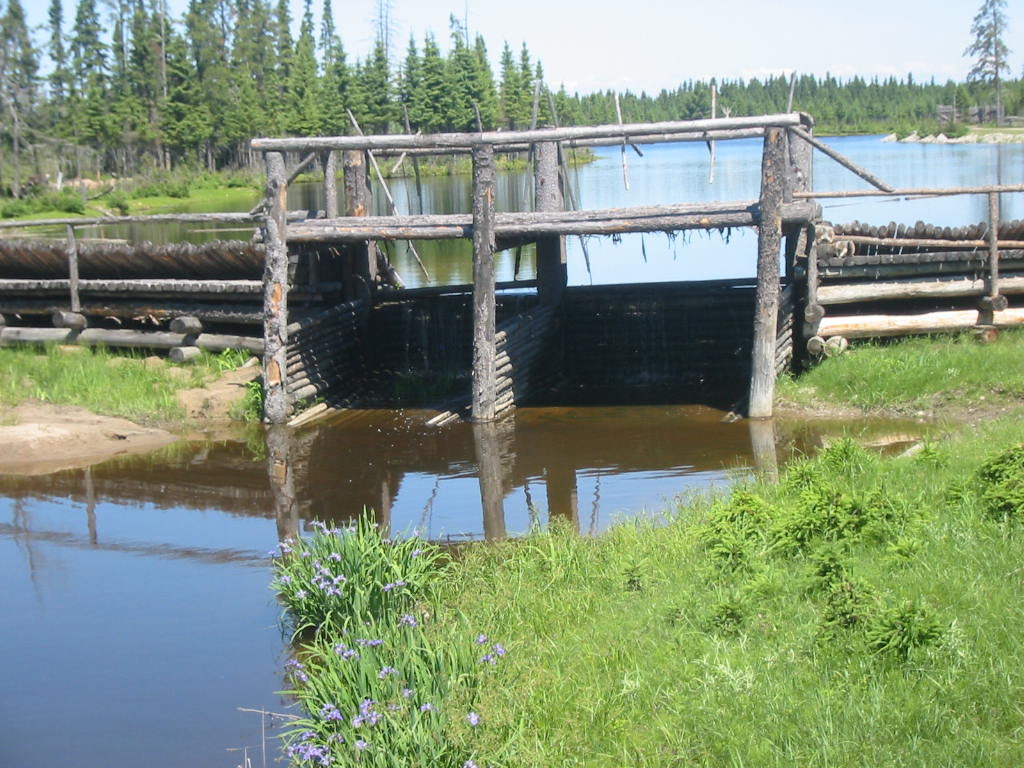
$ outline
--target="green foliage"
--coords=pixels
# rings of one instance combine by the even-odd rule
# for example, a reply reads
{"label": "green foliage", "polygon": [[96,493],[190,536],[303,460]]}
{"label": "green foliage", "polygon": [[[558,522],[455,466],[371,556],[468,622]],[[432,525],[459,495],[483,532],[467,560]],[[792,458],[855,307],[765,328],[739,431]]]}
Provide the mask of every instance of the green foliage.
{"label": "green foliage", "polygon": [[52,346],[41,350],[34,348],[16,348],[0,349],[0,402],[13,405],[30,398],[52,403],[78,405],[98,413],[125,417],[138,420],[165,420],[181,418],[181,409],[174,394],[187,384],[167,374],[167,368],[146,366],[140,358],[130,355],[116,355],[103,348],[83,348],[69,353]]}
{"label": "green foliage", "polygon": [[484,729],[477,693],[481,681],[501,673],[505,648],[482,634],[470,633],[456,616],[452,625],[439,622],[440,604],[434,599],[444,576],[441,549],[415,538],[386,541],[366,514],[352,528],[343,530],[316,523],[311,538],[284,542],[275,563],[275,586],[288,611],[293,627],[315,633],[287,664],[288,694],[296,699],[306,715],[290,724],[284,736],[287,756],[294,765],[323,764],[346,766],[464,766],[474,757],[473,742],[477,727]]}
{"label": "green foliage", "polygon": [[1016,445],[986,461],[978,470],[976,475],[983,509],[993,519],[1018,523],[1024,521],[1024,445]]}
{"label": "green foliage", "polygon": [[867,630],[868,647],[874,652],[881,654],[891,654],[906,662],[914,650],[932,645],[941,639],[945,630],[943,623],[928,609],[911,601],[907,601],[900,605],[886,610],[871,620]]}
{"label": "green foliage", "polygon": [[[995,343],[981,345],[969,334],[912,338],[891,342],[858,344],[841,356],[826,359],[797,380],[781,380],[779,388],[780,397],[797,402],[815,396],[831,402],[847,403],[869,409],[884,408],[902,411],[924,409],[946,402],[980,401],[989,398],[1024,402],[1024,370],[1017,363],[1024,352],[1024,334],[1012,329],[1004,332]],[[997,370],[1001,373],[997,378],[990,373]]]}

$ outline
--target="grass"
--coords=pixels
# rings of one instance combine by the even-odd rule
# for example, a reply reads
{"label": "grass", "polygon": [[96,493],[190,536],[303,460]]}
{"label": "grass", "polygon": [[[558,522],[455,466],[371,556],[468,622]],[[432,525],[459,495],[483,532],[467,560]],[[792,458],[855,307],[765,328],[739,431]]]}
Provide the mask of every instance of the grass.
{"label": "grass", "polygon": [[779,393],[783,399],[797,403],[813,398],[825,401],[846,403],[866,409],[882,409],[908,411],[995,398],[1010,403],[1024,405],[1024,368],[1020,364],[1024,351],[1024,332],[1005,331],[994,344],[979,344],[971,334],[911,338],[887,343],[875,342],[854,345],[843,355],[828,361],[796,379],[785,379],[780,382]]}
{"label": "grass", "polygon": [[[0,348],[0,403],[11,406],[33,399],[49,403],[80,406],[100,414],[116,416],[152,423],[181,419],[183,412],[175,393],[184,388],[201,386],[225,370],[224,365],[235,367],[242,355],[206,355],[189,367],[178,367],[161,358],[158,363],[147,362],[137,354],[118,354],[104,348],[76,348],[72,351],[64,351],[55,346]],[[182,373],[171,373],[174,367]]]}
{"label": "grass", "polygon": [[1024,428],[1005,424],[904,459],[884,459],[847,440],[789,467],[779,485],[746,484],[727,498],[707,499],[668,512],[664,521],[622,524],[595,541],[556,528],[519,542],[470,548],[449,581],[443,603],[470,624],[507,640],[512,675],[481,687],[478,708],[489,716],[479,749],[494,766],[863,765],[979,766],[1021,764],[1024,752],[1019,733],[1024,672],[1019,528],[985,511],[982,494],[975,492],[981,460],[1024,438]]}
{"label": "grass", "polygon": [[[1024,764],[1024,645],[1022,641],[1024,570],[1024,423],[1011,416],[956,430],[908,455],[887,458],[846,438],[788,464],[777,483],[756,479],[738,483],[729,494],[694,496],[659,517],[620,524],[600,538],[583,538],[560,524],[518,540],[464,547],[451,563],[440,557],[406,610],[423,619],[421,641],[403,647],[399,671],[423,648],[442,660],[435,679],[445,681],[459,668],[462,681],[438,694],[440,721],[422,740],[434,750],[429,764],[443,766],[831,766],[984,766]],[[786,386],[837,403],[851,402],[889,409],[990,393],[1004,405],[1015,405],[1023,391],[1013,363],[1024,337],[1007,333],[997,344],[979,347],[969,338],[938,338],[858,347]],[[356,723],[358,699],[335,705],[389,662],[378,658],[356,678],[338,673],[338,659],[354,646],[333,617],[297,655],[292,677],[307,718],[289,736],[291,764],[377,765],[350,741],[357,736],[372,744],[376,726],[344,732],[345,743],[328,736]],[[479,633],[484,643],[501,638],[501,663],[465,666],[466,636]],[[413,716],[394,691],[363,687],[359,696],[400,709],[393,719]],[[410,741],[392,740],[391,765],[416,764]],[[302,616],[304,608],[282,591],[289,609]],[[374,630],[397,623],[364,618]],[[372,591],[384,577],[363,580]]]}

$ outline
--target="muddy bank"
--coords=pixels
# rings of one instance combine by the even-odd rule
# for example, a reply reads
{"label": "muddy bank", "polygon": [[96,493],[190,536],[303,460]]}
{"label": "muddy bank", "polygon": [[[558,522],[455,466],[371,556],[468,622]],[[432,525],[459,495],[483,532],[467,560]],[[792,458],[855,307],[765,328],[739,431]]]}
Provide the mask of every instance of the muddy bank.
{"label": "muddy bank", "polygon": [[83,468],[120,455],[149,452],[181,439],[177,433],[216,430],[230,423],[231,415],[245,396],[248,383],[259,376],[260,368],[257,364],[229,372],[205,387],[183,390],[177,394],[186,416],[185,422],[173,426],[174,431],[165,428],[143,426],[123,418],[99,415],[80,407],[53,404],[34,401],[11,407],[0,408],[0,475],[40,475],[66,469]]}
{"label": "muddy bank", "polygon": [[178,440],[177,436],[167,430],[141,426],[126,419],[98,415],[82,408],[29,401],[16,407],[0,410],[0,474],[38,475],[65,469],[86,467],[118,455],[151,451]]}

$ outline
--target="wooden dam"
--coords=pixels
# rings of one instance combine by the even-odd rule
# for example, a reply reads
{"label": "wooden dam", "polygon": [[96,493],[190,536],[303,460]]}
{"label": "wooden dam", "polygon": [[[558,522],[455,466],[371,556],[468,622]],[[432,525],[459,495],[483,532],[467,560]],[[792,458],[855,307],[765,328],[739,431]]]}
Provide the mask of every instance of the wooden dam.
{"label": "wooden dam", "polygon": [[[1011,307],[1007,297],[1024,294],[1024,222],[1000,221],[1000,194],[1024,192],[1024,185],[939,189],[895,189],[815,138],[810,115],[790,113],[751,117],[459,134],[256,139],[252,147],[264,155],[267,178],[266,199],[250,213],[0,222],[0,229],[64,226],[65,237],[0,239],[0,343],[79,343],[167,350],[180,361],[207,349],[243,348],[262,355],[266,422],[301,424],[335,404],[365,401],[385,381],[447,379],[465,388],[440,400],[435,425],[464,417],[484,423],[507,417],[518,406],[560,391],[574,401],[614,390],[634,398],[713,397],[755,419],[771,417],[776,377],[783,371],[843,347],[848,339],[1022,324],[1024,308]],[[566,151],[578,147],[663,143],[739,140],[763,141],[760,187],[748,199],[721,203],[680,202],[654,206],[580,210],[567,172]],[[757,276],[751,279],[603,286],[568,286],[565,240],[568,236],[614,236],[635,232],[727,231],[741,226],[757,230]],[[376,161],[383,156],[417,157],[463,154],[472,159],[472,210],[461,214],[399,214]],[[906,223],[836,225],[822,220],[818,200],[879,195],[890,198],[986,194],[989,220],[957,229]],[[473,284],[404,289],[380,242],[452,239],[472,241]],[[254,240],[166,246],[79,241],[75,229],[99,222],[128,224],[158,220],[258,227]],[[530,210],[498,211],[496,156],[505,153],[529,157],[533,186]],[[288,211],[286,192],[300,172],[317,165],[323,170],[326,205],[323,211]],[[813,152],[818,151],[872,185],[872,190],[814,190]],[[536,278],[497,282],[494,253],[530,244],[536,248]],[[391,215],[371,215],[375,175]]]}

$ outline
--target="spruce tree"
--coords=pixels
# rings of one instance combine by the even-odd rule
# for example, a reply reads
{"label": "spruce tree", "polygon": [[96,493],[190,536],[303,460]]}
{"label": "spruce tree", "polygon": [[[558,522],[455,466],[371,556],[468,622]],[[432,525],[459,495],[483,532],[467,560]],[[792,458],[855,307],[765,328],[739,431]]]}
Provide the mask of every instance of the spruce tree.
{"label": "spruce tree", "polygon": [[968,74],[968,80],[985,82],[994,85],[997,121],[1002,117],[1002,98],[1001,75],[1010,71],[1007,60],[1010,50],[1004,42],[1004,37],[1007,25],[1005,10],[1006,0],[984,0],[972,23],[971,30],[974,40],[965,50],[964,55],[974,57],[975,61]]}

